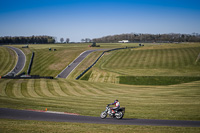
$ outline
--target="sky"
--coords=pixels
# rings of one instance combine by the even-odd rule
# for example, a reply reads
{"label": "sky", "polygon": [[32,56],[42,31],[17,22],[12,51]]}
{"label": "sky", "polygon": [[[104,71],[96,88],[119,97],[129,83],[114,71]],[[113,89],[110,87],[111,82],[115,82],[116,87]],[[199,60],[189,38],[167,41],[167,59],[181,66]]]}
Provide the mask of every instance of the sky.
{"label": "sky", "polygon": [[21,36],[44,35],[56,37],[59,42],[61,37],[65,38],[70,38],[70,41],[79,42],[85,38],[91,38],[89,39],[97,38],[109,35],[113,35],[127,33],[146,33],[155,34],[174,33],[191,34],[195,32],[200,34],[200,0],[0,0],[0,36]]}

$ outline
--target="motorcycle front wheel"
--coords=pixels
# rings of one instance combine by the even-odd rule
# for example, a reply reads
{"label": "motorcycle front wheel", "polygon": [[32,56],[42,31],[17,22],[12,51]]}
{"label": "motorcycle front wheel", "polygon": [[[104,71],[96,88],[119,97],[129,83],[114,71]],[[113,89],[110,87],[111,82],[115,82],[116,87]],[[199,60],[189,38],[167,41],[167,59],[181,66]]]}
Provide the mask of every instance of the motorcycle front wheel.
{"label": "motorcycle front wheel", "polygon": [[100,119],[105,119],[107,117],[107,113],[105,112],[106,111],[102,112],[100,116],[102,118]]}

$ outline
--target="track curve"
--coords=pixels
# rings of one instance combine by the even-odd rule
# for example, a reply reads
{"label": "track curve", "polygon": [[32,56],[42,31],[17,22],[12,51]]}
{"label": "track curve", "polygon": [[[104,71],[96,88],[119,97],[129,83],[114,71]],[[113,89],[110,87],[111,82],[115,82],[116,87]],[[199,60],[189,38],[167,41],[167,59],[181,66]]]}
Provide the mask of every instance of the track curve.
{"label": "track curve", "polygon": [[109,49],[97,49],[93,50],[89,50],[85,51],[82,53],[69,65],[60,73],[55,77],[57,78],[67,78],[70,73],[85,59],[90,53],[97,51],[102,51],[107,50]]}
{"label": "track curve", "polygon": [[26,60],[26,56],[25,55],[22,51],[22,50],[19,49],[14,47],[8,46],[4,46],[11,49],[14,51],[15,51],[15,52],[18,57],[17,63],[15,67],[12,69],[14,70],[12,70],[4,76],[7,76],[12,73],[12,74],[16,75],[20,73],[23,69],[25,65]]}
{"label": "track curve", "polygon": [[45,112],[39,112],[24,110],[19,110],[4,108],[0,108],[0,118],[3,119],[10,119],[29,120],[47,121],[64,122],[84,123],[109,124],[128,125],[142,125],[161,126],[170,126],[189,127],[200,127],[200,121],[193,121],[173,120],[161,120],[143,119],[129,119],[125,118],[121,120],[119,120],[108,118],[104,119],[100,119],[100,117],[80,116],[64,114],[51,113]]}

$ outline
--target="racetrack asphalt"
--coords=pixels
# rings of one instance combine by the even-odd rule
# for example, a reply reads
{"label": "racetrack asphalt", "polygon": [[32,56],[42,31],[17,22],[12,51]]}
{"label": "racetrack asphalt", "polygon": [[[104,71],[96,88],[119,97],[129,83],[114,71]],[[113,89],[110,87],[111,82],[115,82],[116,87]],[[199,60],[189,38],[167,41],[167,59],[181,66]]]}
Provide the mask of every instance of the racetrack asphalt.
{"label": "racetrack asphalt", "polygon": [[5,76],[9,75],[11,73],[15,75],[19,74],[23,69],[25,65],[26,60],[26,56],[25,55],[22,51],[22,50],[19,49],[14,47],[8,46],[4,46],[11,49],[14,51],[15,51],[16,55],[17,53],[18,58],[17,63],[13,69],[14,70],[12,70],[7,74]]}
{"label": "racetrack asphalt", "polygon": [[195,121],[175,120],[162,120],[144,119],[132,119],[124,118],[120,120],[115,119],[111,118],[101,119],[100,117],[82,116],[72,115],[66,114],[62,114],[45,112],[41,112],[25,110],[20,110],[4,108],[0,108],[0,119],[9,119],[28,120],[46,121],[63,122],[83,123],[108,124],[127,125],[138,125],[161,126],[169,126],[188,127],[200,127],[200,121]]}
{"label": "racetrack asphalt", "polygon": [[109,50],[107,49],[97,49],[93,50],[89,50],[85,51],[82,53],[69,65],[59,74],[55,77],[57,78],[67,78],[67,77],[80,63],[91,53],[96,51],[100,51]]}

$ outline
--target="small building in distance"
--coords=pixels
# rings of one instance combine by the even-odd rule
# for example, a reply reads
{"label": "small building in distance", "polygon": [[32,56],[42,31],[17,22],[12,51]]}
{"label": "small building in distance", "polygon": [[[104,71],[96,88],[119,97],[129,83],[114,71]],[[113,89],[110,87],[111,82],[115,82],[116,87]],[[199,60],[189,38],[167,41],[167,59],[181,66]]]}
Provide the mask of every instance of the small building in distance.
{"label": "small building in distance", "polygon": [[123,40],[121,41],[117,41],[120,43],[129,43],[129,40]]}

